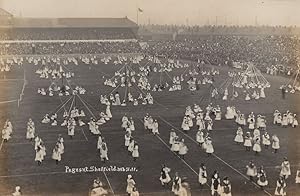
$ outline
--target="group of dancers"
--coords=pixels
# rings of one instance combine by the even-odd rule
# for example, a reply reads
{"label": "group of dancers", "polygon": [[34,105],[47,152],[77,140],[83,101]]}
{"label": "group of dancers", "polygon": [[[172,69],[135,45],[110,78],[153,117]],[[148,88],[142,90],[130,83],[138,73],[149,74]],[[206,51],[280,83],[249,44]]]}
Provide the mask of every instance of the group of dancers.
{"label": "group of dancers", "polygon": [[[234,142],[244,146],[247,151],[253,150],[257,155],[262,151],[261,144],[267,149],[271,146],[276,154],[280,148],[280,140],[276,134],[271,135],[266,131],[267,125],[266,117],[261,115],[256,115],[252,112],[247,116],[233,106],[228,106],[224,115],[222,113],[221,107],[210,103],[203,111],[200,105],[187,106],[182,119],[181,128],[186,134],[190,133],[195,126],[197,130],[196,135],[196,141],[202,149],[204,149],[208,156],[212,155],[215,151],[210,133],[214,131],[214,122],[224,119],[234,121],[238,126],[235,137],[233,138]],[[121,101],[120,94],[117,92],[108,97],[105,95],[100,95],[100,102],[106,105],[106,111],[99,114],[99,118],[93,116],[87,124],[82,120],[86,117],[84,111],[74,107],[69,111],[65,111],[63,116],[64,120],[60,125],[67,128],[67,132],[70,138],[74,137],[76,125],[83,126],[88,125],[88,128],[92,134],[98,137],[97,144],[97,151],[99,151],[100,160],[103,162],[109,161],[107,140],[103,137],[99,127],[109,121],[112,117],[110,106],[126,106],[127,101],[132,102],[134,106],[139,105],[140,100],[142,105],[153,104],[153,98],[150,93],[140,94],[136,100],[129,91],[126,95],[126,100]],[[208,183],[212,195],[218,194],[222,196],[231,196],[231,183],[229,178],[225,176],[221,179],[219,172],[216,169],[212,174],[209,182],[206,166],[202,163],[199,168],[198,181],[201,187]],[[134,136],[135,131],[135,124],[133,118],[129,117],[125,114],[121,120],[121,127],[124,131],[124,145],[129,155],[132,157],[133,161],[137,161],[140,157],[139,144]],[[120,81],[106,79],[105,85],[117,88],[118,84],[122,87],[133,85],[134,82],[141,88],[149,90],[149,81],[144,77],[154,70],[145,69],[145,70],[137,74],[133,71],[125,72],[125,75],[118,72],[116,76],[120,77]],[[186,196],[189,191],[189,186],[186,178],[182,177],[176,172],[172,179],[170,175],[171,169],[164,164],[160,172],[160,182],[162,186],[166,187],[171,184],[171,189],[174,194],[180,196]],[[27,123],[26,139],[34,142],[35,160],[40,166],[47,156],[45,144],[41,138],[36,134],[35,124],[31,118]],[[258,170],[253,162],[249,162],[246,173],[250,180],[256,183],[263,189],[269,184],[266,170],[262,165]],[[187,81],[190,91],[195,91],[200,84],[213,83],[213,80],[208,78],[212,75],[219,74],[219,71],[204,72],[206,71],[198,72],[194,70],[189,73],[192,77]],[[189,151],[184,138],[180,138],[173,128],[170,132],[169,144],[171,151],[177,154],[181,159],[185,159],[186,155]],[[281,165],[281,170],[276,185],[275,195],[286,195],[286,179],[291,175],[291,171],[289,162],[286,157]],[[297,116],[289,111],[282,113],[276,110],[274,114],[273,124],[279,125],[283,127],[289,126],[294,127],[298,126]],[[65,152],[64,139],[60,133],[53,149],[51,158],[58,164],[62,160],[62,156]],[[147,113],[143,120],[144,128],[154,135],[160,134],[158,120]],[[75,76],[70,72],[61,75],[62,72],[46,68],[37,72],[41,74],[41,78],[46,78],[51,77],[55,79],[63,77],[69,78]],[[139,196],[136,183],[132,175],[128,175],[126,191],[130,196]],[[2,131],[2,138],[6,142],[10,139],[13,131],[11,121],[7,120]],[[55,113],[50,115],[46,114],[41,122],[53,126],[58,126],[58,115]],[[184,80],[183,75],[174,77],[169,91],[182,90],[181,84]],[[251,97],[254,99],[265,98],[264,87],[261,87],[259,92],[254,91]],[[94,183],[93,189],[96,195],[97,190],[103,189],[103,185],[98,178]],[[74,89],[80,94],[85,94],[85,89],[78,86]],[[155,84],[152,91],[161,91],[163,86]],[[300,183],[300,172],[297,170],[296,179],[296,183]],[[49,90],[49,96],[53,96],[53,91],[57,90],[50,86]],[[181,68],[188,67],[189,65],[180,66],[170,63],[172,69],[177,66]],[[46,90],[41,88],[37,91],[41,94],[46,95]],[[201,74],[203,79],[197,81],[196,75]],[[95,61],[94,59],[81,59],[86,62]],[[105,63],[109,62],[112,58],[102,59]],[[137,63],[141,60],[134,59],[129,61]],[[250,94],[246,94],[246,100],[250,100]],[[127,61],[119,59],[119,64]],[[71,90],[67,85],[65,90]],[[227,97],[229,92],[224,90]],[[248,130],[245,135],[243,130]],[[37,61],[46,61],[42,59]]]}
{"label": "group of dancers", "polygon": [[128,154],[132,156],[134,163],[140,157],[139,148],[138,142],[134,139],[133,133],[135,132],[135,125],[134,121],[132,117],[128,118],[126,114],[122,117],[121,122],[122,120],[121,128],[125,130],[124,141],[125,148],[127,149],[128,153]]}
{"label": "group of dancers", "polygon": [[[286,189],[287,185],[286,181],[291,174],[291,166],[286,156],[280,166],[280,171],[279,176],[276,182],[276,186],[275,190],[274,195],[283,196],[287,195]],[[268,178],[265,170],[263,166],[260,166],[258,170],[253,161],[250,161],[246,168],[247,169],[246,173],[249,178],[250,181],[255,182],[260,186],[262,190],[269,184],[268,182]],[[300,183],[300,170],[297,170],[295,178],[295,183],[298,184]]]}
{"label": "group of dancers", "polygon": [[[199,168],[198,178],[198,182],[200,186],[200,188],[203,188],[205,184],[206,185],[210,187],[211,193],[213,195],[217,194],[223,196],[231,196],[231,183],[228,177],[226,175],[221,181],[221,178],[218,171],[216,169],[211,176],[211,182],[209,185],[208,180],[208,176],[206,167],[202,162]],[[179,172],[175,172],[174,176],[172,179],[170,176],[171,169],[165,165],[163,165],[160,172],[160,177],[159,179],[163,187],[168,188],[171,186],[171,190],[175,195],[180,196],[184,196],[191,195],[187,177],[180,177],[178,173]]]}
{"label": "group of dancers", "polygon": [[129,93],[131,92],[125,93],[125,98],[121,101],[120,95],[119,92],[114,93],[116,94],[111,93],[109,96],[109,98],[105,95],[100,95],[100,102],[105,105],[110,104],[114,106],[127,106],[130,102],[133,106],[144,105],[153,105],[154,101],[153,96],[148,92],[144,94],[143,93],[139,93],[139,96],[136,98],[134,98],[133,94]]}

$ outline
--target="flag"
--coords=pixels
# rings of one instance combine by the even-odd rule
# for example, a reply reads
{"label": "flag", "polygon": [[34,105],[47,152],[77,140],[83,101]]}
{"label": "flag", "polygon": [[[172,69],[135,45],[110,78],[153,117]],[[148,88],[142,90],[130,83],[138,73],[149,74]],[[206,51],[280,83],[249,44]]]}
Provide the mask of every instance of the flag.
{"label": "flag", "polygon": [[138,8],[138,11],[141,13],[143,13],[143,10],[140,8]]}

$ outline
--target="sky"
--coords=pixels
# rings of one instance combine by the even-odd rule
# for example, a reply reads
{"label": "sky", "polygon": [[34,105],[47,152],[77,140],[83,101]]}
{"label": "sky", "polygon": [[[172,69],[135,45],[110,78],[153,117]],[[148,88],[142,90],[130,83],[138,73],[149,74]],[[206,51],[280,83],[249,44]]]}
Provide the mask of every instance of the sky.
{"label": "sky", "polygon": [[214,25],[270,25],[274,26],[279,25],[293,26],[295,25],[300,26],[300,0],[0,0],[0,7],[3,8],[17,16],[28,17],[119,17],[124,17],[126,16],[134,21],[137,21],[137,8],[141,8],[144,12],[138,14],[139,24],[156,24],[201,25],[209,24]]}

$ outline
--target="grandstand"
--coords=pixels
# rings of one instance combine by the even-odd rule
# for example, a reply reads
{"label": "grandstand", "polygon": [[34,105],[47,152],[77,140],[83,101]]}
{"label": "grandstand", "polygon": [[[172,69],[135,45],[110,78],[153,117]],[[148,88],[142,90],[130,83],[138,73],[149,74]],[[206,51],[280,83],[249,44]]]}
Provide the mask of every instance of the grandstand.
{"label": "grandstand", "polygon": [[4,10],[0,8],[0,16],[1,24],[5,25],[0,27],[0,39],[4,41],[11,40],[19,41],[22,40],[89,40],[121,40],[136,39],[137,35],[138,25],[126,17],[122,18],[22,18],[16,17]]}
{"label": "grandstand", "polygon": [[6,27],[10,26],[12,21],[13,15],[6,11],[0,8],[0,26],[2,27]]}

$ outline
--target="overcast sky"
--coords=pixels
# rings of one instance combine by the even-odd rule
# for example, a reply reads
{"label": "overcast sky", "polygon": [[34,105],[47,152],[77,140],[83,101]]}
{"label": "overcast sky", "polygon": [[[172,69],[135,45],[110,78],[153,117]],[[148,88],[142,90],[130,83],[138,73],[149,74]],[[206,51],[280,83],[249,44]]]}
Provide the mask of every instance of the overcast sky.
{"label": "overcast sky", "polygon": [[295,25],[300,26],[300,0],[0,0],[0,6],[17,16],[30,17],[123,17],[127,16],[136,22],[136,11],[138,6],[145,11],[139,15],[139,23],[146,24],[150,21],[151,24],[180,24],[199,25],[208,24],[247,25],[255,25],[256,23],[260,25]]}

